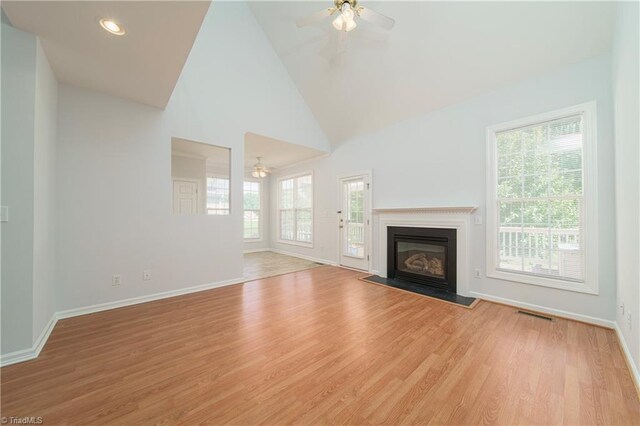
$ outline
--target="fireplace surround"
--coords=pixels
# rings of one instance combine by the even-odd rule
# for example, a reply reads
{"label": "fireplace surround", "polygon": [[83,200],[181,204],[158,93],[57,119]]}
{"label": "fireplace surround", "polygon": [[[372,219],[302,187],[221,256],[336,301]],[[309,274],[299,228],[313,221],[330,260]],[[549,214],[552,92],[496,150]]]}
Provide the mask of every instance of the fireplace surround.
{"label": "fireplace surround", "polygon": [[[456,261],[457,294],[466,297],[471,296],[469,285],[470,260],[468,250],[472,215],[476,210],[476,206],[438,206],[436,207],[378,207],[373,209],[374,235],[378,242],[377,251],[372,272],[384,278],[388,277],[387,265],[388,227],[412,227],[456,229],[457,250]],[[431,289],[425,286],[422,288]]]}
{"label": "fireplace surround", "polygon": [[424,286],[435,288],[453,293],[457,293],[457,229],[418,227],[410,227],[388,226],[387,231],[387,277],[393,279],[400,279]]}

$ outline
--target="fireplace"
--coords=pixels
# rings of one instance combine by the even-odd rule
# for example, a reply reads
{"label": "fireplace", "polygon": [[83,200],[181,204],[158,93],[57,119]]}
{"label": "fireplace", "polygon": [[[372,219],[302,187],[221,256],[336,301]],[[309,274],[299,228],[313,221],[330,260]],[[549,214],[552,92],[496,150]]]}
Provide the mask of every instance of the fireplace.
{"label": "fireplace", "polygon": [[417,284],[444,290],[449,292],[456,293],[456,229],[404,227],[387,227],[387,277],[410,281]]}

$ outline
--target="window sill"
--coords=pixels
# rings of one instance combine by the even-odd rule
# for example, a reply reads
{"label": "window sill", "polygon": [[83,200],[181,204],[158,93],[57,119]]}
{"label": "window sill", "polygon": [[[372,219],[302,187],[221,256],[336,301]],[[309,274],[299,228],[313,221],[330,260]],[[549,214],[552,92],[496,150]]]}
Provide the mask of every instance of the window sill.
{"label": "window sill", "polygon": [[313,243],[306,243],[295,241],[290,240],[286,240],[278,239],[277,242],[283,244],[298,246],[308,248],[313,248]]}
{"label": "window sill", "polygon": [[592,285],[588,285],[587,282],[574,282],[551,278],[509,272],[502,270],[494,270],[487,273],[487,277],[507,281],[558,289],[575,292],[595,295],[599,294],[597,287]]}
{"label": "window sill", "polygon": [[257,238],[244,238],[244,242],[247,243],[254,243],[263,242],[263,238],[261,237]]}

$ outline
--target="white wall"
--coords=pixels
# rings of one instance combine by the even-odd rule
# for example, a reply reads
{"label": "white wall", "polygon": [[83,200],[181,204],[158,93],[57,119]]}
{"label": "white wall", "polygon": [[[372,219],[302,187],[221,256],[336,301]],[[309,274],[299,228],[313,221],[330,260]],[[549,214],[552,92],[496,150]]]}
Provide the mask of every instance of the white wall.
{"label": "white wall", "polygon": [[[338,261],[338,233],[336,212],[339,206],[337,177],[349,173],[373,169],[373,207],[479,206],[478,215],[485,215],[485,132],[487,126],[515,119],[595,100],[598,108],[599,226],[600,294],[596,296],[485,278],[471,280],[471,291],[612,321],[615,301],[612,110],[610,56],[603,56],[481,96],[469,101],[394,125],[374,133],[353,139],[341,145],[326,159],[284,171],[284,174],[314,169],[315,199],[314,247],[310,249],[276,242],[276,219],[272,218],[272,244],[274,248],[330,261]],[[475,268],[485,269],[485,225],[472,225],[470,236],[470,254],[469,277]],[[374,226],[373,256],[374,270],[378,268],[377,249],[378,240]],[[272,187],[273,194],[276,180],[274,176]]]}
{"label": "white wall", "polygon": [[9,207],[9,222],[2,223],[2,331],[1,354],[30,349],[41,334],[52,317],[55,309],[54,283],[55,279],[55,161],[57,90],[57,82],[37,38],[3,23],[2,30],[2,195],[1,205]]}
{"label": "white wall", "polygon": [[35,341],[51,319],[55,311],[56,241],[56,221],[57,207],[55,189],[57,118],[57,81],[41,46],[38,40],[36,52],[36,78],[34,138],[34,203],[33,296],[33,337]]}
{"label": "white wall", "polygon": [[[244,133],[248,131],[324,150],[329,150],[329,144],[245,3],[214,2],[211,6],[166,110],[162,111],[94,92],[61,85],[59,89],[58,153],[58,281],[59,309],[64,310],[120,300],[198,285],[242,277],[242,197]],[[171,140],[173,136],[231,148],[231,216],[174,216],[170,214],[171,197],[170,180]],[[112,274],[122,274],[122,286],[111,286]],[[142,269],[152,269],[152,281],[142,281]]]}
{"label": "white wall", "polygon": [[[270,186],[271,188],[270,177],[267,177],[261,180],[261,214],[262,238],[258,241],[245,240],[244,245],[244,251],[251,251],[264,250],[271,247],[270,241],[271,237],[270,221],[271,213]],[[247,180],[257,180],[253,178],[249,172],[244,175]]]}
{"label": "white wall", "polygon": [[[639,45],[640,33],[638,20],[640,12],[638,2],[627,2],[618,4],[618,17],[614,39],[613,60],[613,88],[615,119],[615,166],[616,198],[618,306],[616,320],[636,364],[636,368],[640,368],[640,272],[639,268],[640,250],[640,163],[639,96],[640,90]],[[628,313],[632,315],[630,328],[626,317]],[[625,306],[625,312],[619,307],[623,302]]]}
{"label": "white wall", "polygon": [[34,139],[36,46],[36,37],[17,30],[3,23],[1,31],[2,53],[2,178],[1,205],[9,207],[9,222],[2,223],[2,285],[1,289],[2,311],[2,331],[1,352],[4,354],[31,347],[32,342],[33,246],[34,178]]}

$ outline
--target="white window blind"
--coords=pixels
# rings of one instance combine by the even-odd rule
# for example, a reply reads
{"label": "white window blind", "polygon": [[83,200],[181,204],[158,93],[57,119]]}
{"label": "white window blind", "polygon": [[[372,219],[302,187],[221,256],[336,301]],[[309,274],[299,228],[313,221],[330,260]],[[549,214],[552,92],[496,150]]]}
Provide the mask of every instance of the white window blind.
{"label": "white window blind", "polygon": [[228,215],[230,211],[229,196],[230,190],[229,183],[229,179],[212,176],[207,176],[207,214],[214,215]]}
{"label": "white window blind", "polygon": [[312,244],[313,222],[312,204],[313,192],[312,174],[303,175],[279,180],[279,198],[278,202],[279,224],[279,234],[280,240],[308,244]]}
{"label": "white window blind", "polygon": [[495,168],[495,207],[497,227],[496,231],[497,269],[512,272],[578,282],[583,282],[585,277],[583,145],[584,113],[573,115],[501,131],[495,133],[494,162]]}
{"label": "white window blind", "polygon": [[257,239],[261,238],[261,183],[254,181],[244,181],[244,194],[243,198],[244,208],[244,239]]}

